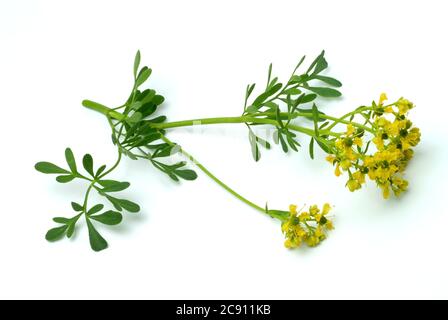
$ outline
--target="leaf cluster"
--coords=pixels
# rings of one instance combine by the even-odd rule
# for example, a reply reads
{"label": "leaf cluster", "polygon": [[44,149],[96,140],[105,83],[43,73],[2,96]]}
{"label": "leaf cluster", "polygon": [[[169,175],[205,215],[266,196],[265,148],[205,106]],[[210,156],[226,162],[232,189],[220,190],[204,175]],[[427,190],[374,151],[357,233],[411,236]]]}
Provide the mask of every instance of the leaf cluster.
{"label": "leaf cluster", "polygon": [[[273,135],[274,142],[281,145],[283,151],[287,152],[291,149],[296,152],[301,145],[297,140],[296,134],[287,128],[291,121],[296,117],[297,113],[307,114],[304,118],[313,122],[316,129],[316,136],[311,138],[309,151],[312,158],[313,156],[315,140],[322,148],[325,148],[325,137],[319,134],[319,128],[324,128],[328,123],[319,125],[316,123],[325,121],[322,117],[324,113],[318,109],[315,102],[318,97],[327,98],[336,98],[342,94],[336,89],[342,86],[341,82],[334,78],[320,74],[329,66],[324,56],[326,52],[322,51],[312,62],[304,72],[298,73],[299,69],[305,60],[305,56],[301,58],[288,80],[285,84],[279,82],[278,77],[272,77],[272,64],[269,66],[267,82],[264,91],[250,101],[251,97],[256,85],[252,84],[247,86],[246,91],[243,115],[274,120],[277,122],[276,130]],[[264,140],[256,136],[250,129],[249,136],[253,157],[257,162],[260,158],[260,146],[269,146]],[[256,123],[249,123],[248,126],[258,125]],[[312,103],[312,107],[306,107]]]}
{"label": "leaf cluster", "polygon": [[181,179],[188,180],[193,180],[197,178],[196,172],[190,169],[185,168],[187,164],[185,161],[178,161],[172,164],[173,157],[178,151],[175,146],[164,141],[164,131],[153,127],[154,124],[162,123],[166,121],[166,116],[162,115],[154,115],[162,105],[165,99],[162,95],[157,94],[155,90],[151,89],[146,89],[142,90],[141,87],[150,77],[152,70],[145,66],[140,69],[140,64],[141,56],[138,50],[134,62],[134,83],[131,94],[125,104],[118,108],[123,108],[124,120],[119,121],[109,118],[113,132],[112,137],[113,142],[124,155],[134,160],[142,158],[148,160],[153,166],[167,175],[173,180],[178,181]]}
{"label": "leaf cluster", "polygon": [[[140,206],[132,201],[115,196],[116,193],[126,190],[130,185],[130,183],[107,179],[105,177],[112,172],[114,168],[106,171],[106,165],[102,165],[94,169],[93,157],[89,154],[84,155],[82,159],[82,165],[85,172],[81,173],[78,168],[72,149],[68,148],[65,151],[65,156],[68,168],[63,168],[52,163],[48,162],[39,162],[35,165],[35,169],[40,172],[46,174],[52,174],[56,175],[56,180],[61,183],[67,183],[77,179],[89,182],[89,184],[82,204],[75,202],[71,203],[72,210],[75,212],[74,216],[68,218],[59,216],[52,219],[60,226],[50,229],[45,236],[48,241],[55,241],[64,237],[71,238],[75,233],[77,224],[82,216],[84,216],[87,224],[91,248],[96,251],[100,251],[108,247],[107,242],[98,231],[95,224],[99,223],[110,226],[121,224],[123,218],[122,213],[123,210],[133,213],[140,212]],[[105,208],[104,204],[99,203],[92,206],[88,206],[88,200],[91,190],[95,190],[109,202],[116,210],[102,210]]]}

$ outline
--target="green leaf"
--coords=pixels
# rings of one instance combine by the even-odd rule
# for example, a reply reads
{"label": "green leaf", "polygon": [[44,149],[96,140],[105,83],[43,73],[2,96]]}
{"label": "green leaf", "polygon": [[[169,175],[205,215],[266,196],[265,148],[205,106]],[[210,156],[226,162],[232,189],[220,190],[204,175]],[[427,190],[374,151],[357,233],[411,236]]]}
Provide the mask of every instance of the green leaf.
{"label": "green leaf", "polygon": [[118,212],[110,210],[103,213],[99,215],[94,216],[90,216],[90,218],[107,225],[116,225],[122,222],[122,214]]}
{"label": "green leaf", "polygon": [[119,205],[124,209],[130,212],[135,213],[139,212],[140,210],[140,206],[137,204],[131,201],[123,199],[118,199]]}
{"label": "green leaf", "polygon": [[250,84],[252,85],[247,85],[246,92],[246,100],[247,100],[253,91],[255,87],[256,84]]}
{"label": "green leaf", "polygon": [[73,235],[75,231],[76,223],[75,219],[73,222],[72,220],[72,222],[68,224],[67,235],[66,233],[67,238],[71,238]]}
{"label": "green leaf", "polygon": [[70,148],[66,148],[65,153],[65,157],[68,165],[71,170],[72,173],[77,173],[77,168],[75,159],[72,151]]}
{"label": "green leaf", "polygon": [[163,96],[159,95],[155,95],[152,101],[155,105],[159,105],[163,103],[165,99]]}
{"label": "green leaf", "polygon": [[318,75],[317,75],[313,78],[319,80],[328,84],[335,87],[341,87],[342,85],[342,83],[336,79],[330,77]]}
{"label": "green leaf", "polygon": [[301,90],[300,90],[296,88],[291,88],[286,90],[285,89],[284,94],[289,95],[300,95],[302,93]]}
{"label": "green leaf", "polygon": [[138,98],[139,101],[144,105],[152,101],[156,94],[156,91],[152,89],[145,89]]}
{"label": "green leaf", "polygon": [[45,239],[48,241],[55,241],[60,239],[65,233],[68,227],[69,226],[65,225],[63,226],[54,228],[49,230],[46,234]]}
{"label": "green leaf", "polygon": [[108,245],[105,239],[100,235],[91,222],[89,218],[86,219],[89,235],[90,244],[92,249],[97,252],[106,249]]}
{"label": "green leaf", "polygon": [[89,216],[99,212],[104,208],[104,205],[102,204],[98,204],[94,206],[89,210],[88,209],[87,215],[89,215]]}
{"label": "green leaf", "polygon": [[328,67],[328,64],[326,60],[323,55],[322,56],[317,63],[313,72],[313,75],[317,75],[318,74],[322,71]]}
{"label": "green leaf", "polygon": [[56,181],[60,183],[66,183],[71,182],[74,178],[75,180],[75,176],[71,175],[63,175],[56,177]]}
{"label": "green leaf", "polygon": [[69,174],[70,172],[55,165],[49,162],[38,162],[37,164],[36,162],[35,169],[38,171],[45,174]]}
{"label": "green leaf", "polygon": [[140,71],[135,82],[135,87],[137,88],[141,85],[148,79],[151,74],[152,70],[145,66]]}
{"label": "green leaf", "polygon": [[310,158],[313,159],[314,159],[314,139],[313,136],[310,140],[309,149]]}
{"label": "green leaf", "polygon": [[126,120],[129,124],[133,124],[139,122],[142,118],[142,114],[139,112],[134,112],[131,116],[126,119]]}
{"label": "green leaf", "polygon": [[75,202],[71,202],[71,205],[73,209],[75,212],[79,212],[83,211],[83,206]]}
{"label": "green leaf", "polygon": [[272,63],[270,63],[268,70],[267,86],[268,89],[269,86],[271,81],[272,69]]}
{"label": "green leaf", "polygon": [[312,111],[314,126],[314,130],[316,138],[317,137],[319,137],[319,127],[318,129],[319,113],[316,104],[313,104]]}
{"label": "green leaf", "polygon": [[122,211],[124,209],[130,212],[135,213],[139,211],[140,211],[140,209],[139,205],[135,203],[128,200],[115,198],[111,196],[104,194],[103,194],[114,206],[118,211]]}
{"label": "green leaf", "polygon": [[140,137],[140,139],[131,144],[133,148],[144,146],[152,142],[157,140],[161,137],[160,133],[156,133],[152,134],[148,134],[150,135]]}
{"label": "green leaf", "polygon": [[288,148],[287,144],[284,139],[281,133],[279,131],[279,135],[278,135],[282,148],[282,150],[286,153],[288,152]]}
{"label": "green leaf", "polygon": [[261,105],[267,98],[273,95],[277,92],[282,88],[282,84],[280,83],[278,83],[268,90],[258,96],[254,101],[252,105],[256,106],[257,107]]}
{"label": "green leaf", "polygon": [[155,123],[161,123],[165,121],[167,119],[166,116],[161,116],[151,119],[149,119],[148,122]]}
{"label": "green leaf", "polygon": [[269,150],[271,147],[270,143],[268,141],[257,136],[255,136],[257,143],[266,149]]}
{"label": "green leaf", "polygon": [[280,109],[281,108],[277,108],[276,111],[276,119],[280,127],[282,128],[284,127],[281,116]]}
{"label": "green leaf", "polygon": [[306,57],[305,54],[300,60],[296,66],[293,73],[295,73],[297,70],[301,65],[304,61]]}
{"label": "green leaf", "polygon": [[130,186],[130,183],[126,182],[118,182],[114,184],[110,184],[102,189],[102,192],[117,192],[122,191],[126,189]]}
{"label": "green leaf", "polygon": [[63,217],[54,217],[53,220],[54,222],[62,224],[68,224],[71,220],[67,218]]}
{"label": "green leaf", "polygon": [[331,151],[329,147],[319,139],[316,139],[317,144],[318,144],[323,151],[327,153],[331,153]]}
{"label": "green leaf", "polygon": [[138,70],[140,64],[141,56],[140,51],[138,50],[135,57],[134,61],[134,65],[133,69],[134,79],[136,79]]}
{"label": "green leaf", "polygon": [[251,147],[252,155],[255,161],[259,161],[261,157],[261,154],[257,143],[255,134],[251,131],[253,130],[249,130],[249,140]]}
{"label": "green leaf", "polygon": [[308,75],[304,74],[302,75],[295,75],[291,76],[290,80],[289,80],[288,84],[296,84],[305,82],[309,79]]}
{"label": "green leaf", "polygon": [[312,94],[307,94],[303,96],[300,102],[300,104],[303,104],[311,102],[317,98],[317,96],[318,95],[310,93]]}
{"label": "green leaf", "polygon": [[185,180],[195,180],[197,177],[197,175],[195,171],[189,169],[186,169],[182,170],[175,170],[174,173],[181,178]]}
{"label": "green leaf", "polygon": [[152,114],[156,111],[157,107],[154,103],[150,102],[151,103],[147,103],[140,108],[139,111],[142,114],[142,118],[145,118]]}
{"label": "green leaf", "polygon": [[120,183],[120,181],[110,180],[99,180],[98,182],[101,186],[106,187],[112,186],[116,184]]}
{"label": "green leaf", "polygon": [[97,171],[95,175],[95,178],[99,177],[104,171],[106,169],[106,165],[102,165]]}
{"label": "green leaf", "polygon": [[297,145],[298,145],[297,141],[293,140],[295,139],[293,138],[288,134],[286,136],[287,142],[291,148],[292,149],[297,152],[298,150]]}
{"label": "green leaf", "polygon": [[323,97],[337,97],[341,96],[341,94],[338,90],[330,88],[322,87],[307,87],[307,89]]}
{"label": "green leaf", "polygon": [[315,59],[311,64],[308,69],[306,73],[308,74],[317,64],[323,57],[325,53],[324,49]]}
{"label": "green leaf", "polygon": [[91,155],[89,154],[85,154],[83,158],[83,166],[86,171],[93,177],[94,177],[93,163],[93,159]]}

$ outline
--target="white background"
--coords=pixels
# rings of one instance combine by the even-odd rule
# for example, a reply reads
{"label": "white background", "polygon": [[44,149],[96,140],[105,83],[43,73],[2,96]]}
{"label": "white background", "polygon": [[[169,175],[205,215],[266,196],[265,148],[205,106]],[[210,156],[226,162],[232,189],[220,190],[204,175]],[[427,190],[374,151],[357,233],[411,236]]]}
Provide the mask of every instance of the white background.
{"label": "white background", "polygon": [[[446,167],[448,46],[445,38],[448,27],[446,1],[120,1],[34,1],[0,0],[0,82],[2,149],[1,153],[0,298],[398,298],[448,298],[447,256]],[[312,58],[325,48],[330,66],[328,73],[344,82],[344,97],[335,102],[321,102],[325,112],[337,115],[377,98],[385,90],[391,98],[408,97],[419,106],[410,115],[422,132],[422,141],[405,177],[410,181],[409,192],[399,200],[383,200],[375,185],[351,194],[344,186],[346,178],[336,178],[320,152],[312,162],[305,147],[300,153],[284,155],[279,148],[263,153],[260,163],[253,163],[244,125],[210,126],[198,133],[182,128],[169,135],[250,200],[284,210],[291,203],[333,203],[336,229],[318,249],[285,250],[279,224],[249,208],[218,187],[201,173],[197,181],[175,184],[148,164],[126,160],[113,177],[133,182],[126,195],[142,205],[141,215],[127,215],[121,227],[99,229],[111,246],[100,254],[90,251],[85,225],[78,229],[76,238],[49,244],[44,239],[45,231],[53,226],[52,216],[71,215],[70,201],[80,201],[84,191],[83,183],[61,185],[32,169],[35,162],[45,160],[64,164],[63,149],[69,145],[78,157],[92,152],[97,164],[116,160],[105,118],[81,107],[81,99],[90,98],[111,106],[121,104],[131,88],[133,56],[138,48],[142,53],[142,62],[153,68],[150,85],[166,97],[165,111],[170,120],[241,114],[245,84],[252,82],[264,83],[268,64],[273,61],[276,74],[285,79],[303,53]]]}

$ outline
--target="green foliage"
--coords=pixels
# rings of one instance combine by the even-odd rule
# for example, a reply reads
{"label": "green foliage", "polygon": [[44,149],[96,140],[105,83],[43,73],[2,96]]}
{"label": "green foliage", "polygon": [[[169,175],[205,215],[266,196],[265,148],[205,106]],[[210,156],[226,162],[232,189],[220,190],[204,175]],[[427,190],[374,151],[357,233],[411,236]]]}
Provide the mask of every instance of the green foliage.
{"label": "green foliage", "polygon": [[[111,226],[121,223],[123,218],[121,213],[111,210],[100,213],[104,208],[104,204],[97,204],[88,209],[88,202],[89,196],[92,190],[96,190],[100,195],[106,197],[117,210],[122,211],[123,209],[129,212],[135,213],[140,211],[140,206],[131,201],[110,196],[109,193],[116,193],[126,189],[131,185],[127,182],[121,182],[104,178],[114,170],[105,172],[106,166],[104,165],[98,168],[96,172],[94,168],[92,155],[88,154],[84,155],[82,162],[86,175],[79,173],[76,164],[76,159],[71,149],[67,148],[65,152],[65,157],[70,171],[48,162],[40,162],[35,165],[37,171],[47,174],[63,174],[56,177],[58,182],[65,183],[69,182],[76,178],[87,182],[88,186],[84,197],[84,201],[82,205],[76,202],[71,202],[71,206],[76,215],[70,218],[62,217],[56,217],[52,220],[61,226],[50,229],[47,233],[45,237],[48,241],[55,241],[61,239],[65,235],[70,239],[76,231],[76,226],[81,216],[85,216],[88,229],[91,248],[95,251],[99,251],[107,248],[107,243],[90,220],[94,220],[103,224]],[[119,158],[114,168],[117,167],[121,159],[121,152]]]}
{"label": "green foliage", "polygon": [[[305,60],[305,56],[301,58],[285,85],[279,83],[277,77],[272,78],[272,64],[269,65],[266,89],[261,93],[249,104],[250,97],[255,87],[255,83],[247,86],[246,91],[243,116],[248,116],[275,120],[278,124],[274,133],[273,139],[276,144],[280,144],[284,152],[288,152],[289,150],[298,151],[300,146],[295,133],[291,132],[289,126],[292,120],[303,113],[307,115],[303,117],[314,122],[316,128],[316,123],[326,120],[320,115],[326,115],[318,110],[315,103],[311,109],[306,105],[316,100],[318,96],[324,98],[334,98],[339,97],[342,93],[331,87],[341,87],[342,83],[334,78],[320,74],[329,66],[324,56],[325,52],[323,50],[312,62],[304,73],[297,73]],[[258,123],[249,123],[249,140],[253,157],[257,162],[261,156],[260,148],[255,135],[250,128]],[[314,140],[310,144],[310,156],[313,151]],[[318,87],[311,83],[320,82]]]}

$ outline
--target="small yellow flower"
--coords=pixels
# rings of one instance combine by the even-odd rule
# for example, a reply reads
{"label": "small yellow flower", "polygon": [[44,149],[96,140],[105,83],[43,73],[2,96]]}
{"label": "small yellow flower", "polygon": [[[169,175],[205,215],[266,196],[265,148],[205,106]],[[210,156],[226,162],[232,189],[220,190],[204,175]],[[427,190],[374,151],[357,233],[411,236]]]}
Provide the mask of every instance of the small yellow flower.
{"label": "small yellow flower", "polygon": [[310,220],[310,214],[307,212],[302,212],[299,216],[299,220],[302,222],[304,222],[308,220],[309,218]]}
{"label": "small yellow flower", "polygon": [[347,127],[346,135],[348,136],[352,136],[355,132],[355,129],[353,125],[352,124],[348,124]]}
{"label": "small yellow flower", "polygon": [[309,209],[310,215],[312,215],[312,216],[317,214],[321,211],[320,210],[317,205],[311,205]]}
{"label": "small yellow flower", "polygon": [[383,191],[383,195],[384,199],[388,199],[390,195],[390,192],[389,185],[383,185],[385,186],[381,186],[381,187]]}
{"label": "small yellow flower", "polygon": [[358,146],[361,147],[362,147],[363,142],[361,138],[357,137],[356,136],[353,140],[353,143]]}
{"label": "small yellow flower", "polygon": [[399,112],[400,115],[405,115],[408,111],[414,107],[413,103],[406,99],[402,98],[400,98],[397,103],[396,105],[397,105]]}
{"label": "small yellow flower", "polygon": [[353,173],[352,177],[357,181],[358,181],[359,184],[361,184],[365,183],[365,174],[364,174],[360,171],[355,171],[357,172]]}
{"label": "small yellow flower", "polygon": [[340,166],[341,165],[337,164],[334,172],[337,177],[339,177],[341,174]]}
{"label": "small yellow flower", "polygon": [[386,93],[381,93],[379,100],[379,105],[382,105],[384,102],[385,101],[388,99]]}
{"label": "small yellow flower", "polygon": [[289,206],[289,210],[292,215],[296,215],[297,213],[297,205],[292,204]]}
{"label": "small yellow flower", "polygon": [[331,207],[329,203],[325,203],[322,210],[322,214],[324,215],[328,214],[331,209]]}
{"label": "small yellow flower", "polygon": [[348,189],[352,192],[361,188],[361,184],[356,180],[352,179],[349,179],[347,183],[347,185]]}
{"label": "small yellow flower", "polygon": [[383,150],[384,148],[384,142],[382,134],[381,134],[377,136],[372,139],[372,141],[376,146],[378,150]]}
{"label": "small yellow flower", "polygon": [[317,205],[311,205],[309,208],[309,212],[301,212],[298,219],[296,219],[297,213],[297,205],[290,205],[290,216],[281,225],[282,232],[285,236],[284,246],[289,249],[300,247],[304,243],[311,247],[318,245],[321,241],[325,240],[327,236],[326,232],[333,229],[333,224],[328,217],[324,217],[330,210],[331,206],[327,203],[325,203],[322,208],[322,212]]}
{"label": "small yellow flower", "polygon": [[332,164],[333,164],[336,159],[337,158],[333,155],[328,155],[326,158],[326,160]]}
{"label": "small yellow flower", "polygon": [[393,110],[392,106],[387,106],[389,107],[385,107],[384,110],[385,113],[393,113],[394,110]]}
{"label": "small yellow flower", "polygon": [[306,239],[306,241],[307,245],[311,247],[313,247],[317,246],[318,243],[319,245],[319,241],[318,237],[314,236],[311,236]]}
{"label": "small yellow flower", "polygon": [[348,170],[351,166],[352,164],[350,160],[346,160],[342,161],[340,165],[343,170]]}

